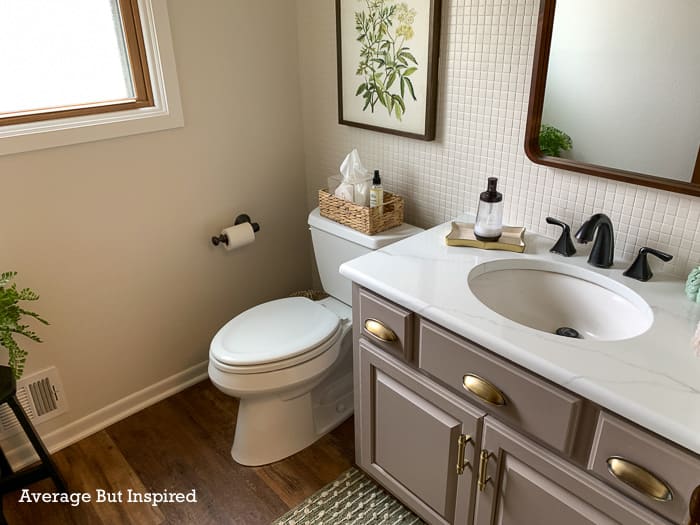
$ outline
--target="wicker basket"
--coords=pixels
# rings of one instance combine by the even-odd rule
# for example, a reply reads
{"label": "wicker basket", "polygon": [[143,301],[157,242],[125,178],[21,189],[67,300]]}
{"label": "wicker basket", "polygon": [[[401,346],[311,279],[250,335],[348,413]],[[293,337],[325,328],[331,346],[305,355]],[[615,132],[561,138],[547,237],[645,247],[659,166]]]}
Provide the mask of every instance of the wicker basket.
{"label": "wicker basket", "polygon": [[318,191],[320,211],[322,216],[343,224],[365,234],[372,235],[384,231],[402,224],[404,216],[404,203],[403,198],[384,190],[384,204],[373,208],[361,206],[334,196],[324,189]]}

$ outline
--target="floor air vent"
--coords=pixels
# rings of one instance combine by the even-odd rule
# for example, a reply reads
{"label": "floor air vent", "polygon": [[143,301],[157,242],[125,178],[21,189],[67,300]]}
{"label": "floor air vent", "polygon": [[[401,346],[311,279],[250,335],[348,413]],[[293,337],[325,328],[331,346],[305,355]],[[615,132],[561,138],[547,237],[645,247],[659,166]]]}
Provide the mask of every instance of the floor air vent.
{"label": "floor air vent", "polygon": [[[21,378],[17,383],[17,397],[25,412],[35,426],[67,411],[67,407],[60,378],[56,367],[51,367],[42,371]],[[20,425],[8,405],[4,404],[0,406],[0,439],[16,434],[22,430]]]}

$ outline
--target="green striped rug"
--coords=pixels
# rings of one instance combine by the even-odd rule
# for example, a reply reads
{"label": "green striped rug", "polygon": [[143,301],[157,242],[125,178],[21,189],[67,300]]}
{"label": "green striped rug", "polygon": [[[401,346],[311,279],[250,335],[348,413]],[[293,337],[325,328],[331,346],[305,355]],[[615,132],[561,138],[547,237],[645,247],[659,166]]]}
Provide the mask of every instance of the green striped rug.
{"label": "green striped rug", "polygon": [[330,483],[273,523],[274,525],[417,525],[425,523],[358,469],[351,468],[334,481]]}

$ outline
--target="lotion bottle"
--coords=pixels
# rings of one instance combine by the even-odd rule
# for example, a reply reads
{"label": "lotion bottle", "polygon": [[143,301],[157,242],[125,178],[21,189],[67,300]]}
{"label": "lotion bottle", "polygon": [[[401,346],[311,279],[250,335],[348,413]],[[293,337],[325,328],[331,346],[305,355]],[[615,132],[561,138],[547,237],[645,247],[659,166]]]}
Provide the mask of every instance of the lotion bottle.
{"label": "lotion bottle", "polygon": [[379,172],[379,170],[375,170],[372,182],[372,186],[370,190],[370,207],[375,207],[383,205],[383,189]]}
{"label": "lotion bottle", "polygon": [[503,195],[496,190],[497,182],[497,177],[489,177],[487,191],[481,193],[474,229],[474,234],[478,240],[488,242],[495,242],[500,238],[502,231]]}

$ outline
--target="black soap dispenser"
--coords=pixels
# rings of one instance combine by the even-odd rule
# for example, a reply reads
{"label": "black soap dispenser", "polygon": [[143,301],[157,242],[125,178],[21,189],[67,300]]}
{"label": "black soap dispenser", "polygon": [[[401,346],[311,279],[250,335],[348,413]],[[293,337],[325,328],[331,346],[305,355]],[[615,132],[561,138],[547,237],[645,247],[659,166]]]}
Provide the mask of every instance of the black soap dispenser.
{"label": "black soap dispenser", "polygon": [[474,229],[474,234],[479,241],[494,242],[498,240],[502,233],[503,198],[502,194],[497,191],[497,177],[489,177],[488,182],[487,191],[481,193]]}

